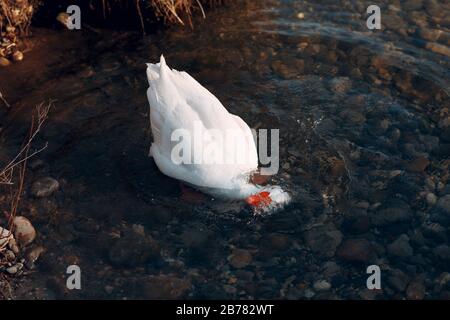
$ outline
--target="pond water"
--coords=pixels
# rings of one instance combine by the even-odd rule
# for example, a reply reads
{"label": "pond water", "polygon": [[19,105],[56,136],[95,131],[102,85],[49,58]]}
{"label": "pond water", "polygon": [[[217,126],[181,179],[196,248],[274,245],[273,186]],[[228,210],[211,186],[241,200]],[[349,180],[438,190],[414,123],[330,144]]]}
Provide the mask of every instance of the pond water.
{"label": "pond water", "polygon": [[[218,298],[337,299],[450,298],[450,244],[450,187],[449,180],[450,128],[450,30],[450,2],[433,0],[380,1],[382,30],[367,30],[365,12],[371,1],[313,1],[263,0],[234,3],[208,11],[206,19],[194,18],[194,30],[175,26],[151,35],[86,28],[79,32],[35,29],[24,62],[0,70],[0,89],[13,108],[0,110],[2,148],[12,155],[22,141],[32,106],[42,101],[54,100],[49,119],[35,145],[48,141],[48,148],[29,164],[27,187],[19,212],[30,219],[39,233],[34,245],[47,249],[33,268],[15,280],[14,296],[27,299],[106,298],[120,299],[159,298]],[[253,128],[280,129],[280,171],[270,182],[283,184],[294,197],[290,205],[272,215],[256,216],[243,204],[215,199],[185,190],[180,183],[161,174],[151,158],[147,157],[150,141],[145,63],[158,61],[162,52],[171,67],[188,72],[218,97],[229,111],[240,116]],[[29,193],[32,182],[48,175],[58,180],[61,188],[51,196],[37,200]],[[66,289],[66,268],[75,263],[82,269],[82,291]],[[376,264],[382,269],[382,290],[371,291],[366,288],[367,266]]]}

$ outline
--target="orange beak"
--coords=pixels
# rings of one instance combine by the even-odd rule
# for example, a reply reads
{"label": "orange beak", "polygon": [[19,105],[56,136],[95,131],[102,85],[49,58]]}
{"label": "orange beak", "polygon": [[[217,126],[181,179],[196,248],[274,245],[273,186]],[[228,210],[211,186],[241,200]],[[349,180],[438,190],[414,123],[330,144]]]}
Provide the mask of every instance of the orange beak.
{"label": "orange beak", "polygon": [[270,193],[266,191],[264,191],[257,194],[253,195],[252,195],[246,198],[246,200],[247,204],[248,204],[255,207],[259,207],[268,206],[272,201],[272,199],[270,197]]}

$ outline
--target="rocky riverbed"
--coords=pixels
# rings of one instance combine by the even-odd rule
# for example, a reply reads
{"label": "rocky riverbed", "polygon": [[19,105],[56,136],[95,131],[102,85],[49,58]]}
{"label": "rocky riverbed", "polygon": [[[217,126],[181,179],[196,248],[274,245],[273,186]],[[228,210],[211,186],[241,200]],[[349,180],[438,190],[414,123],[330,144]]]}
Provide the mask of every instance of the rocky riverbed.
{"label": "rocky riverbed", "polygon": [[[33,240],[1,252],[0,292],[3,297],[34,299],[98,298],[103,299],[213,298],[340,299],[450,299],[450,177],[449,20],[445,14],[450,9],[447,2],[434,0],[380,1],[383,30],[369,31],[365,24],[367,4],[362,1],[245,1],[245,6],[230,5],[212,11],[204,22],[209,27],[193,30],[177,27],[144,37],[138,33],[102,30],[64,31],[35,30],[32,52],[19,64],[0,69],[0,87],[12,108],[0,108],[2,149],[12,156],[24,137],[30,107],[43,100],[55,99],[48,122],[36,144],[48,143],[48,148],[29,163],[25,191],[18,213],[30,222],[37,234]],[[193,193],[183,193],[179,183],[162,175],[147,156],[149,143],[145,63],[156,61],[162,52],[176,69],[187,70],[217,96],[231,112],[238,114],[253,128],[280,128],[280,172],[268,182],[283,184],[294,196],[291,204],[275,214],[256,216],[243,204],[226,202]],[[67,289],[67,266],[75,264],[82,269],[82,290]],[[381,290],[368,290],[366,268],[377,264],[381,270]]]}

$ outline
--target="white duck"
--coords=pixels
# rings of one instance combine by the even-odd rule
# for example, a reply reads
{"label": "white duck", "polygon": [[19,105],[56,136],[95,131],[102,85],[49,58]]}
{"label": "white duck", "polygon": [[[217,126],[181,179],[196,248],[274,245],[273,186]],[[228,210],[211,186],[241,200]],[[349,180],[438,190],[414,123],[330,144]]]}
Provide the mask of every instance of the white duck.
{"label": "white duck", "polygon": [[154,140],[150,149],[150,153],[159,169],[166,175],[184,182],[203,192],[216,197],[232,199],[246,199],[248,204],[258,207],[271,207],[288,203],[291,197],[278,186],[261,186],[250,183],[250,177],[258,168],[258,155],[253,135],[248,125],[238,116],[229,113],[217,98],[187,73],[171,69],[166,64],[165,60],[162,55],[158,64],[147,64],[147,75],[149,83],[147,94],[150,106],[150,122]]}

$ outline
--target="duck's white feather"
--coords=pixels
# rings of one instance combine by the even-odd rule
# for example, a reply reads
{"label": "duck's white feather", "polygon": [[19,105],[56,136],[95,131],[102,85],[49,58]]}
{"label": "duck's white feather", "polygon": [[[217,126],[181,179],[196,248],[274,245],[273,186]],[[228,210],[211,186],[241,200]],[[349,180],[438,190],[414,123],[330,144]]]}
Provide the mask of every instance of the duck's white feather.
{"label": "duck's white feather", "polygon": [[[239,117],[229,113],[217,98],[187,73],[174,70],[167,66],[162,55],[160,62],[156,64],[147,64],[147,75],[149,83],[149,88],[147,92],[150,108],[151,126],[154,140],[151,147],[151,153],[159,169],[166,175],[186,182],[212,194],[235,198],[244,198],[258,191],[257,187],[248,182],[249,174],[258,168],[258,161],[257,150],[251,130],[245,122]],[[196,130],[200,125],[203,133],[208,129],[218,130],[224,134],[229,130],[238,134],[232,139],[219,139],[213,134],[206,134],[210,146],[218,148],[231,160],[226,163],[216,163],[211,159],[207,159],[201,163],[185,163],[177,164],[172,161],[171,154],[174,147],[179,141],[171,141],[171,135],[177,129],[182,129],[192,133]],[[202,152],[196,143],[192,145],[192,157],[197,152]],[[239,154],[244,151],[245,155]]]}

